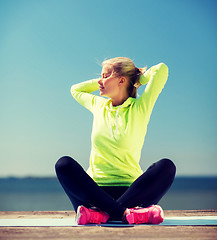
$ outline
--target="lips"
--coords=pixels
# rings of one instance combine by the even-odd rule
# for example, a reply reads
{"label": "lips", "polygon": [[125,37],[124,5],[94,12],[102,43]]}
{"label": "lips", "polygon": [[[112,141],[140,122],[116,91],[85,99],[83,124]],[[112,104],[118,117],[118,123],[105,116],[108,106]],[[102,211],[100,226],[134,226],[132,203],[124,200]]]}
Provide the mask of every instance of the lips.
{"label": "lips", "polygon": [[104,87],[100,85],[99,88],[99,90],[103,90],[104,88]]}

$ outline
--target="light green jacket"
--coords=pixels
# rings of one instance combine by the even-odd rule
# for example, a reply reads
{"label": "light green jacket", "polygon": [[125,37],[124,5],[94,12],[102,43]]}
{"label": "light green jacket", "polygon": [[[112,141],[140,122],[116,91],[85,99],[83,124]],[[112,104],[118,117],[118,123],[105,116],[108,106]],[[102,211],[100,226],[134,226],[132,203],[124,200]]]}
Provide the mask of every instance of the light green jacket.
{"label": "light green jacket", "polygon": [[140,79],[140,83],[143,85],[147,84],[145,89],[140,98],[137,99],[129,97],[122,105],[114,107],[109,99],[91,94],[93,92],[99,89],[98,79],[91,80],[74,85],[71,88],[71,94],[78,102],[92,112],[94,117],[91,140],[92,144],[90,158],[90,165],[87,172],[95,181],[99,186],[128,186],[143,173],[139,164],[142,149],[151,113],[155,103],[167,80],[168,76],[168,68],[163,62],[148,69]]}

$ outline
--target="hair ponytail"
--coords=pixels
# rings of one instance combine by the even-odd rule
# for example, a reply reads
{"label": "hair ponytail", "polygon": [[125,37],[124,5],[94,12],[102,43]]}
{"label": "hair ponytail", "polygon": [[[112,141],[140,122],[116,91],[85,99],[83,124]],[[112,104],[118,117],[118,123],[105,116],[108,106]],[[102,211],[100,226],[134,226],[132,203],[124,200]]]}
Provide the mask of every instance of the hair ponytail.
{"label": "hair ponytail", "polygon": [[141,76],[142,75],[143,75],[146,69],[146,67],[144,68],[139,68],[135,67],[134,74],[132,75],[131,76],[129,80],[129,84],[128,89],[130,97],[135,98],[137,97],[137,87],[135,87],[135,84],[138,83]]}

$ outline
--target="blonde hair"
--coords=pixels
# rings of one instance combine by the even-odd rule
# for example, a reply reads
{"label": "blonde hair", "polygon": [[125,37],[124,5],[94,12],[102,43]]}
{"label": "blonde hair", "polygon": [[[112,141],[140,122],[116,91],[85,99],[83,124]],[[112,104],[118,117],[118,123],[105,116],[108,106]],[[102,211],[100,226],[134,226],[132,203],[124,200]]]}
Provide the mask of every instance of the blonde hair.
{"label": "blonde hair", "polygon": [[102,66],[109,65],[111,65],[113,69],[112,68],[113,72],[119,76],[123,76],[127,78],[129,85],[128,83],[128,88],[129,96],[135,98],[136,98],[137,94],[137,89],[134,85],[139,82],[139,79],[141,75],[145,72],[146,68],[136,68],[133,62],[130,58],[122,57],[115,57],[117,58],[113,58],[103,61]]}

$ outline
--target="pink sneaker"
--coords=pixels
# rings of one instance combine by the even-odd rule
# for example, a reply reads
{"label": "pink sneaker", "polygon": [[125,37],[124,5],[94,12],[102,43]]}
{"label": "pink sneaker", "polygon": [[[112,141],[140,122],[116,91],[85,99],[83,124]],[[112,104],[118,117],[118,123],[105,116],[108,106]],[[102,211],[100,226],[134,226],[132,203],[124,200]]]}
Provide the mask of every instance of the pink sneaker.
{"label": "pink sneaker", "polygon": [[100,224],[102,223],[106,223],[109,218],[109,215],[107,213],[97,210],[89,208],[87,208],[83,206],[79,206],[77,210],[76,220],[78,225],[84,225],[93,223]]}
{"label": "pink sneaker", "polygon": [[128,209],[127,213],[126,214],[126,219],[129,224],[135,224],[146,223],[155,224],[159,224],[163,222],[164,215],[163,211],[161,207],[157,205],[153,205],[147,208],[134,208]]}

